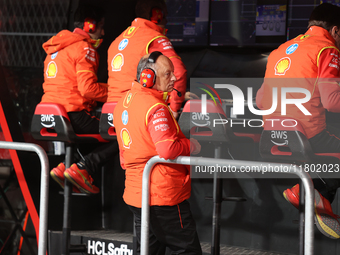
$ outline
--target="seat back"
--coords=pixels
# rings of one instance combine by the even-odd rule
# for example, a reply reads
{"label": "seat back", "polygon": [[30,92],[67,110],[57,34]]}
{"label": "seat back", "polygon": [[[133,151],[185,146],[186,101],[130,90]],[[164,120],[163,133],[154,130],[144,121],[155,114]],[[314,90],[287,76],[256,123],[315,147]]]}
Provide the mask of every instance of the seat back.
{"label": "seat back", "polygon": [[260,154],[264,159],[294,162],[312,162],[316,157],[312,150],[311,146],[305,134],[305,132],[301,124],[297,120],[293,119],[289,119],[279,116],[281,117],[273,117],[272,120],[274,121],[268,120],[266,121],[261,135],[259,148],[260,150]]}
{"label": "seat back", "polygon": [[74,131],[67,113],[63,105],[56,103],[39,103],[36,107],[33,117],[31,125],[31,133],[34,139],[39,140],[59,141],[71,143],[78,142],[107,142],[98,134],[76,134]]}
{"label": "seat back", "polygon": [[227,119],[223,110],[219,104],[215,104],[212,100],[207,100],[206,109],[207,113],[205,114],[202,113],[202,101],[194,99],[187,101],[180,116],[178,123],[182,131],[187,138],[194,138],[199,141],[220,142],[229,142],[230,140],[227,134],[230,127]]}
{"label": "seat back", "polygon": [[99,128],[99,132],[102,138],[106,140],[116,140],[116,133],[115,128],[113,122],[113,113],[114,109],[117,104],[117,102],[108,102],[103,105],[100,120]]}

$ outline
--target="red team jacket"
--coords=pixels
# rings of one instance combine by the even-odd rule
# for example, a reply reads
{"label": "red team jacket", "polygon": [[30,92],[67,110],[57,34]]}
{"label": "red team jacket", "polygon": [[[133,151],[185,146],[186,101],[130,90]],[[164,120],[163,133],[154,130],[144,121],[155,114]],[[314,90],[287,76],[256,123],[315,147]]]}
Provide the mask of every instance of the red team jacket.
{"label": "red team jacket", "polygon": [[173,111],[178,111],[181,107],[186,90],[186,69],[181,59],[174,50],[171,43],[167,37],[163,34],[163,28],[146,19],[136,18],[126,30],[113,41],[108,50],[108,86],[108,102],[117,101],[129,90],[131,89],[132,82],[136,79],[137,67],[138,63],[142,56],[143,56],[154,51],[160,51],[172,61],[175,71],[174,73],[177,79],[174,86],[178,90],[183,94],[180,98],[175,91],[171,93],[170,106]]}
{"label": "red team jacket", "polygon": [[[116,128],[118,142],[120,147],[121,165],[126,171],[125,191],[123,197],[127,204],[141,208],[142,190],[142,176],[145,164],[152,157],[156,155],[166,159],[173,159],[181,155],[186,156],[190,156],[190,140],[185,137],[179,128],[177,122],[173,117],[167,105],[168,93],[148,88],[144,88],[141,84],[134,82],[132,87],[118,103],[114,111],[114,124]],[[150,205],[169,206],[175,205],[189,198],[191,190],[191,184],[188,167],[183,165],[165,164],[157,164],[154,168],[151,175],[150,190]]]}
{"label": "red team jacket", "polygon": [[105,102],[107,98],[107,84],[103,83],[98,83],[96,74],[98,68],[99,60],[96,48],[97,40],[92,40],[88,34],[77,27],[73,33],[67,30],[63,30],[42,45],[47,54],[44,64],[44,81],[43,85],[44,93],[41,102],[48,102],[63,104],[67,112],[86,110],[91,111],[96,104],[96,101]]}
{"label": "red team jacket", "polygon": [[[287,104],[287,108],[286,113],[287,119],[292,118],[299,120],[305,131],[308,139],[316,135],[326,128],[325,109],[334,112],[340,112],[340,89],[338,84],[339,78],[339,50],[336,46],[334,40],[327,30],[317,26],[311,26],[304,35],[300,35],[293,39],[283,44],[271,53],[268,59],[264,82],[256,97],[256,102],[260,109],[269,109],[272,105],[272,87],[278,88],[278,105],[275,112],[269,115],[262,116],[265,120],[270,118],[275,119],[275,116],[284,116],[281,107],[281,89],[294,87],[307,89],[311,95],[311,99],[302,105],[309,111],[310,115],[305,114],[293,104]],[[305,98],[305,93],[287,93],[287,99],[294,99]]]}

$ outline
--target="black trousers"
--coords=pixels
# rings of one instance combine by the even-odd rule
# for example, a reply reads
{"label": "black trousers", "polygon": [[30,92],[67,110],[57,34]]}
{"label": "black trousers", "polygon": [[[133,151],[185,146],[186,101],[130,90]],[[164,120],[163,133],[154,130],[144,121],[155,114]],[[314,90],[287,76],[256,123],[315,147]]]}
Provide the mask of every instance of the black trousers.
{"label": "black trousers", "polygon": [[[327,128],[320,133],[313,137],[309,139],[311,145],[314,153],[340,153],[340,128],[331,125],[327,125]],[[314,186],[323,196],[331,202],[333,201],[337,190],[340,186],[340,172],[339,174],[339,178],[323,178],[323,174],[319,172],[319,176],[323,179],[317,178],[313,178]]]}
{"label": "black trousers", "polygon": [[[79,144],[78,147],[80,151],[84,158],[86,169],[90,175],[93,175],[115,155],[119,150],[117,141],[110,141],[112,142],[93,144],[94,143],[89,144],[85,143]],[[101,112],[97,110],[90,112],[84,110],[77,112],[69,112],[68,115],[75,133],[80,134],[99,134],[99,121]]]}
{"label": "black trousers", "polygon": [[[180,254],[201,255],[202,252],[196,229],[196,224],[191,214],[189,202],[185,200],[179,204],[174,206],[150,206],[149,247],[149,255]],[[141,228],[141,209],[129,205],[130,210],[133,212],[135,220],[135,229],[137,237],[137,249],[136,254],[140,254]]]}

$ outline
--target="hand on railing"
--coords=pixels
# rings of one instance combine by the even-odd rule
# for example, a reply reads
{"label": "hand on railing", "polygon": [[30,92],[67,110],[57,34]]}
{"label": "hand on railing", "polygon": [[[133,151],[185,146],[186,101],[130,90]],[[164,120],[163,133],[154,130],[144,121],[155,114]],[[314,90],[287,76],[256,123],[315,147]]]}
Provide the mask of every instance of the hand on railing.
{"label": "hand on railing", "polygon": [[190,146],[194,149],[191,152],[192,155],[194,155],[198,154],[201,150],[201,146],[197,140],[193,138],[190,138]]}

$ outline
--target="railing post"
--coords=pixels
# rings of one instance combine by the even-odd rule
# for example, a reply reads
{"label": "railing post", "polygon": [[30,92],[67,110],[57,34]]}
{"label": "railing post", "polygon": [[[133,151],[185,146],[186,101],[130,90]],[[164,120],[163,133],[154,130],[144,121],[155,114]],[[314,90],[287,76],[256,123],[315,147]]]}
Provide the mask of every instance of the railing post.
{"label": "railing post", "polygon": [[[141,216],[142,220],[141,227],[141,255],[148,255],[149,247],[148,232],[149,234],[149,217],[150,213],[149,202],[150,190],[149,192],[150,180],[150,176],[153,166],[159,163],[191,165],[212,166],[217,164],[221,167],[226,166],[234,166],[238,169],[245,166],[256,167],[261,170],[263,166],[271,166],[267,172],[271,172],[270,169],[275,169],[275,167],[282,168],[287,167],[288,171],[287,174],[296,174],[302,181],[305,191],[305,225],[304,229],[305,233],[304,238],[304,255],[314,255],[314,222],[313,218],[314,214],[314,187],[310,176],[305,171],[299,171],[292,167],[292,165],[286,164],[251,161],[229,160],[212,158],[196,157],[189,157],[181,156],[173,160],[167,160],[159,158],[159,156],[154,156],[149,160],[145,166],[143,174],[142,191],[142,210]],[[260,173],[264,172],[258,171]]]}
{"label": "railing post", "polygon": [[9,149],[23,151],[28,151],[35,152],[39,157],[41,164],[41,177],[40,200],[39,223],[39,228],[38,251],[38,255],[45,255],[47,250],[47,230],[48,208],[48,201],[49,179],[49,166],[48,159],[46,153],[41,146],[34,144],[30,143],[12,142],[0,141],[0,148],[5,149]]}

